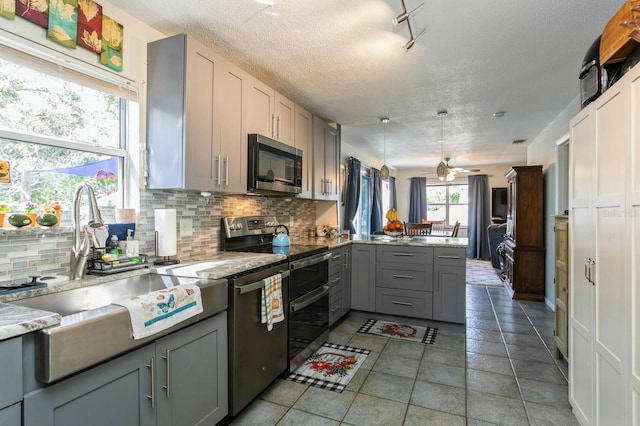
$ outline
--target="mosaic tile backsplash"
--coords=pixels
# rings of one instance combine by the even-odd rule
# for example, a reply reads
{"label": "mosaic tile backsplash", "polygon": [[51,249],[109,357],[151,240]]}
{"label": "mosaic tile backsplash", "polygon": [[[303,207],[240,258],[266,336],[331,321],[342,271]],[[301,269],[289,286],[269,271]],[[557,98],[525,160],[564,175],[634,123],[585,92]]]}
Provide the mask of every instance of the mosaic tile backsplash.
{"label": "mosaic tile backsplash", "polygon": [[[154,209],[176,209],[178,252],[179,261],[202,260],[220,250],[224,236],[221,230],[221,219],[227,216],[276,215],[280,223],[288,226],[293,240],[305,237],[308,228],[315,227],[316,215],[316,205],[313,200],[257,197],[242,195],[230,195],[214,194],[209,197],[204,197],[197,193],[163,190],[151,190],[140,194],[141,210],[137,212],[136,231],[136,239],[140,241],[140,253],[151,255],[155,255],[154,216]],[[71,227],[61,227],[48,229],[33,228],[18,232],[0,232],[0,284],[15,285],[30,280],[29,276],[68,275],[72,233]],[[180,238],[180,219],[191,219],[193,236]]]}

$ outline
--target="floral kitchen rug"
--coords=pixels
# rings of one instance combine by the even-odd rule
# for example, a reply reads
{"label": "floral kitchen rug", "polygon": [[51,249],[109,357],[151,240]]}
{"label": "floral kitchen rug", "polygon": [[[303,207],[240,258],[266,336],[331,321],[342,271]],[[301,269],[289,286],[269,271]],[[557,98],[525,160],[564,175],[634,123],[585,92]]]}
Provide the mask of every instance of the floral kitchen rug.
{"label": "floral kitchen rug", "polygon": [[365,360],[370,350],[363,349],[330,343],[324,343],[319,349],[292,373],[286,378],[292,381],[342,393],[348,384]]}
{"label": "floral kitchen rug", "polygon": [[408,325],[395,322],[391,322],[369,319],[365,323],[358,331],[359,332],[400,339],[410,341],[419,342],[427,344],[434,344],[438,329],[433,327],[424,327],[412,325]]}

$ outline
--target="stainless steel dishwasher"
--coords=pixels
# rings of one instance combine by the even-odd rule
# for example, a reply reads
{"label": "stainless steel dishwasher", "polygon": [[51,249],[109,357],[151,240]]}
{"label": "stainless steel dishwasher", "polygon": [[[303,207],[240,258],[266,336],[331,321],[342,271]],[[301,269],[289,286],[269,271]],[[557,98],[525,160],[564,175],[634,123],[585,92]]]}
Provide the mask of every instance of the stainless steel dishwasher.
{"label": "stainless steel dishwasher", "polygon": [[229,329],[229,389],[230,415],[235,416],[281,374],[288,370],[288,341],[287,320],[276,323],[270,332],[265,324],[261,324],[261,297],[265,279],[275,275],[280,275],[282,282],[282,294],[285,316],[289,314],[288,293],[289,272],[287,262],[249,271],[229,277],[229,303],[228,307]]}

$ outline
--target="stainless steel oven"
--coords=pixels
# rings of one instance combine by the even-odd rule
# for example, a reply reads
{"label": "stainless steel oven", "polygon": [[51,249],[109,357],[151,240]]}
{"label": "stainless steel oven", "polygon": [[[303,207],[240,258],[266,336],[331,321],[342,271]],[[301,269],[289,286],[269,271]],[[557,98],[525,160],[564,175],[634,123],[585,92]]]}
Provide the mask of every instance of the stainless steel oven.
{"label": "stainless steel oven", "polygon": [[329,331],[329,294],[330,288],[328,284],[328,264],[331,254],[327,252],[289,262],[290,274],[289,286],[290,290],[289,327],[289,371],[293,371],[299,366],[328,339]]}
{"label": "stainless steel oven", "polygon": [[[327,246],[291,244],[285,251],[278,250],[279,253],[286,253],[289,273],[288,282],[288,297],[289,307],[287,316],[288,326],[288,347],[289,371],[293,370],[310,355],[318,347],[328,339],[329,329],[329,303],[328,266],[330,255]],[[279,224],[276,216],[254,216],[250,217],[228,217],[223,219],[222,226],[225,232],[223,247],[225,251],[233,251],[271,253],[275,251],[272,246],[273,231]]]}
{"label": "stainless steel oven", "polygon": [[260,192],[294,194],[302,193],[302,151],[261,135],[257,134],[248,134],[248,192]]}

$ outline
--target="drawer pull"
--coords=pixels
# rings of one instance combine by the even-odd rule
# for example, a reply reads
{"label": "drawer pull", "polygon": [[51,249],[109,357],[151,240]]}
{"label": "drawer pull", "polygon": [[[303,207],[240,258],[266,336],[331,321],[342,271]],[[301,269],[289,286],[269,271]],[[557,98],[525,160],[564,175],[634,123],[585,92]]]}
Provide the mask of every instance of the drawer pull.
{"label": "drawer pull", "polygon": [[415,255],[411,253],[393,253],[394,256],[405,256],[412,257]]}
{"label": "drawer pull", "polygon": [[413,304],[412,303],[397,301],[393,301],[392,303],[396,305],[409,306],[413,306]]}
{"label": "drawer pull", "polygon": [[457,260],[462,258],[460,256],[448,255],[442,255],[437,257],[440,259],[455,259]]}
{"label": "drawer pull", "polygon": [[340,259],[341,255],[336,255],[331,258],[332,260],[336,260]]}
{"label": "drawer pull", "polygon": [[340,282],[341,280],[341,278],[339,277],[331,280],[331,285],[334,286]]}
{"label": "drawer pull", "polygon": [[337,305],[333,307],[330,310],[330,312],[335,312],[339,310],[340,309],[340,305]]}
{"label": "drawer pull", "polygon": [[394,278],[407,279],[411,279],[415,278],[413,276],[405,275],[394,274],[393,276]]}

